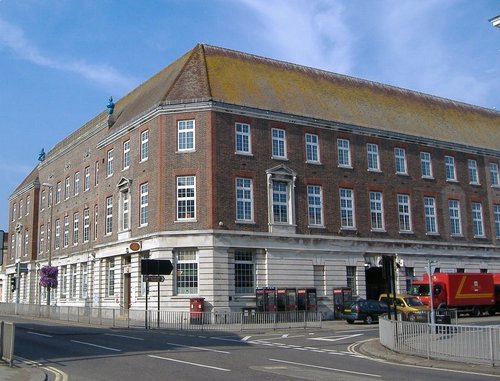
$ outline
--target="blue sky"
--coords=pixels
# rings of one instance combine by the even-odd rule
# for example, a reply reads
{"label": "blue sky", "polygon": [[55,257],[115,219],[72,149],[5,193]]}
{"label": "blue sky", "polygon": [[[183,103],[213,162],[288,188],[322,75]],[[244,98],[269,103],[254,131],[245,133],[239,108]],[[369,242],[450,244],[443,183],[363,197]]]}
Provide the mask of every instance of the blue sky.
{"label": "blue sky", "polygon": [[0,120],[1,132],[0,169],[0,229],[8,230],[8,199],[12,192],[37,164],[38,155],[42,147],[48,151],[58,142],[104,109],[110,95],[118,99],[199,43],[205,43],[349,75],[490,108],[500,109],[500,29],[492,26],[487,20],[500,14],[500,0],[179,0],[0,0]]}

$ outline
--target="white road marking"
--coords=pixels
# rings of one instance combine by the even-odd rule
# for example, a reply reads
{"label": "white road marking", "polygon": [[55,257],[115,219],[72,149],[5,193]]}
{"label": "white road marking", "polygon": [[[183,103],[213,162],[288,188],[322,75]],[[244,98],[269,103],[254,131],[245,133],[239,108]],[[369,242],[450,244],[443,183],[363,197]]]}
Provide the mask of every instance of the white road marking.
{"label": "white road marking", "polygon": [[48,334],[44,334],[36,332],[31,331],[27,331],[28,335],[29,334],[40,336],[52,338],[53,336]]}
{"label": "white road marking", "polygon": [[176,346],[181,347],[207,351],[213,352],[226,354],[230,354],[230,352],[218,350],[211,349],[202,347],[190,346],[167,342],[168,345]]}
{"label": "white road marking", "polygon": [[121,352],[121,350],[113,348],[102,346],[96,344],[85,342],[74,340],[69,340],[72,342],[84,345],[86,345],[99,348],[108,350],[112,351]]}
{"label": "white road marking", "polygon": [[309,340],[323,341],[332,342],[348,339],[360,336],[362,336],[362,334],[353,334],[355,335],[341,336],[335,336],[323,337],[309,338]]}
{"label": "white road marking", "polygon": [[140,338],[131,336],[115,334],[111,334],[107,333],[103,335],[109,336],[125,338],[130,339],[143,341],[144,339],[145,338]]}
{"label": "white road marking", "polygon": [[195,363],[184,361],[179,360],[171,358],[164,357],[153,355],[148,355],[148,357],[175,362],[191,365],[201,367],[217,370],[229,372],[232,370],[223,368],[211,366]]}
{"label": "white road marking", "polygon": [[243,337],[240,341],[243,341],[244,342],[249,340],[252,336],[247,336]]}
{"label": "white road marking", "polygon": [[288,361],[276,359],[268,359],[271,361],[288,364],[301,366],[313,368],[326,370],[345,373],[358,375],[381,378],[381,375],[366,373],[362,372],[358,372],[334,368],[325,367],[302,363]]}

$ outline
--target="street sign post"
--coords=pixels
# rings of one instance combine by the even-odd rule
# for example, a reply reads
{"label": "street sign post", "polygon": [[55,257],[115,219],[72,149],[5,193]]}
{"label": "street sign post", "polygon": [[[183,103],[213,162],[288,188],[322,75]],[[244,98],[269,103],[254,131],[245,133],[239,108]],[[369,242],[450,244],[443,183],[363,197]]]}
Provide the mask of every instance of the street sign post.
{"label": "street sign post", "polygon": [[161,275],[143,275],[143,280],[146,282],[163,282],[165,281],[165,277]]}

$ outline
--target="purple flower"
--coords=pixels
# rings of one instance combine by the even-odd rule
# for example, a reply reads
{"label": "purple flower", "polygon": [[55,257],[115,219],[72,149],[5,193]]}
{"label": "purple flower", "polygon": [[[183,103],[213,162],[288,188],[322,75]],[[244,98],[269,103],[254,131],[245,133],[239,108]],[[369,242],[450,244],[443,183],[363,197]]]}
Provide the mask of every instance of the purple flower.
{"label": "purple flower", "polygon": [[56,288],[58,284],[57,277],[58,273],[58,269],[57,267],[49,266],[43,266],[41,269],[40,284],[43,288],[44,287]]}

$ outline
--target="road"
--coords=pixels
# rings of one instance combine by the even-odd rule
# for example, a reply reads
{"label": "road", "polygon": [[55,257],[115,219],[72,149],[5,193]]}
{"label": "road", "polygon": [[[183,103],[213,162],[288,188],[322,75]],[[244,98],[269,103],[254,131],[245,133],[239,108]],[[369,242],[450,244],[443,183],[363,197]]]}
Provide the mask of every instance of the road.
{"label": "road", "polygon": [[71,381],[96,380],[145,381],[174,380],[178,381],[221,380],[255,381],[274,380],[340,380],[351,381],[378,380],[441,380],[451,377],[456,381],[491,379],[491,376],[482,376],[478,374],[398,365],[368,358],[353,350],[360,342],[378,336],[378,326],[334,324],[333,328],[304,331],[244,333],[218,332],[202,333],[179,331],[98,328],[4,317],[4,320],[16,320],[16,356],[34,361],[53,374],[52,379],[67,379]]}

